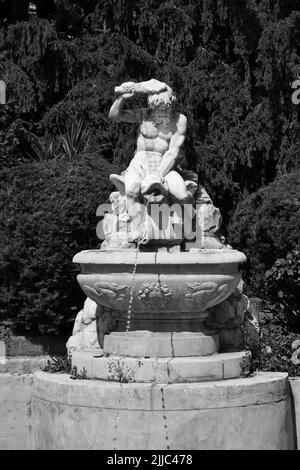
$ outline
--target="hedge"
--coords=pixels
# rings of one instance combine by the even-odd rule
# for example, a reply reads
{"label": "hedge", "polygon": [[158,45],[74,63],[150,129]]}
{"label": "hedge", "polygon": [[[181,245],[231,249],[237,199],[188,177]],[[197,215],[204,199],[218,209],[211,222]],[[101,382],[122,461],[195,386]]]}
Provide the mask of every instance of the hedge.
{"label": "hedge", "polygon": [[98,205],[106,201],[112,188],[108,176],[113,170],[106,160],[94,154],[90,154],[73,160],[62,159],[36,162],[1,171],[0,204],[0,321],[10,325],[15,332],[25,334],[63,334],[70,331],[74,317],[81,307],[85,297],[78,285],[76,279],[78,267],[72,264],[72,258],[78,251],[100,246],[95,231],[98,219],[95,214]]}

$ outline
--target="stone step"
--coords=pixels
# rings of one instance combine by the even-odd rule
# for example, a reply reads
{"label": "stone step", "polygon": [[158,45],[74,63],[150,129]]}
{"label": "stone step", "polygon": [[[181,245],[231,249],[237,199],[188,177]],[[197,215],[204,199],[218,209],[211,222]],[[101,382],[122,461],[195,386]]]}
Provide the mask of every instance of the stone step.
{"label": "stone step", "polygon": [[243,351],[239,352],[216,354],[204,357],[179,357],[149,358],[139,358],[116,356],[106,356],[96,350],[85,350],[74,352],[72,356],[72,367],[76,366],[77,374],[90,379],[98,379],[108,381],[125,382],[138,382],[171,383],[198,382],[222,380],[240,377],[242,374],[242,364],[246,353]]}
{"label": "stone step", "polygon": [[115,355],[130,357],[177,357],[206,356],[214,354],[218,351],[219,342],[217,334],[211,334],[215,332],[161,332],[139,331],[129,331],[128,333],[124,332],[114,332],[104,337],[104,345],[103,349],[105,353]]}

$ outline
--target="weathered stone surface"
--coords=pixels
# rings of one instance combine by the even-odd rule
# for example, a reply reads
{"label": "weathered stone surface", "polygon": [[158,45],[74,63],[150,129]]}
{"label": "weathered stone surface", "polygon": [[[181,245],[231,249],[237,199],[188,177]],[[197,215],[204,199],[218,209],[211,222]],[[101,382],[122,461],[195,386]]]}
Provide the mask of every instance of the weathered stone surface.
{"label": "weathered stone surface", "polygon": [[165,384],[170,383],[197,382],[223,380],[230,378],[240,377],[242,373],[241,365],[245,354],[243,351],[231,353],[215,354],[208,356],[180,357],[163,357],[159,358],[153,357],[140,358],[116,356],[114,355],[105,356],[98,352],[92,351],[79,351],[73,353],[72,360],[72,365],[76,367],[78,372],[84,369],[87,378],[92,379],[111,380],[125,382],[152,382]]}
{"label": "weathered stone surface", "polygon": [[260,337],[259,314],[259,310],[255,307],[257,307],[256,298],[255,298],[253,303],[250,297],[250,303],[247,311],[245,315],[245,319],[243,327],[244,341],[245,346],[251,351],[253,358],[259,357],[261,345]]}
{"label": "weathered stone surface", "polygon": [[289,379],[289,383],[290,383],[293,400],[293,405],[295,416],[296,437],[297,439],[297,447],[298,451],[300,448],[300,377],[290,377]]}
{"label": "weathered stone surface", "polygon": [[72,335],[69,339],[66,345],[69,354],[76,350],[98,348],[99,346],[97,332],[97,324],[96,320],[97,316],[97,305],[94,301],[87,297],[84,304],[84,308],[77,314],[74,325]]}
{"label": "weathered stone surface", "polygon": [[254,299],[255,308],[251,300],[242,292],[243,286],[243,282],[241,281],[234,293],[224,301],[214,307],[209,309],[210,315],[206,323],[209,328],[214,328],[218,331],[220,343],[220,351],[225,352],[241,350],[246,347],[252,352],[252,356],[256,357],[259,351],[260,345],[260,335],[258,318],[255,317],[252,312],[258,312],[256,299]]}
{"label": "weathered stone surface", "polygon": [[36,356],[32,357],[28,356],[12,357],[3,358],[0,364],[0,374],[6,374],[6,373],[23,375],[21,374],[31,374],[36,371],[46,366],[47,362],[50,358],[50,356],[43,355],[41,356]]}
{"label": "weathered stone surface", "polygon": [[85,293],[98,304],[120,312],[127,311],[131,294],[133,294],[132,308],[136,313],[146,312],[151,314],[152,310],[167,312],[180,311],[183,318],[193,312],[197,312],[201,315],[207,309],[219,303],[230,295],[234,291],[240,280],[242,274],[238,269],[239,263],[245,261],[245,256],[241,253],[234,250],[202,250],[197,253],[183,252],[174,253],[164,252],[153,253],[149,252],[139,252],[137,271],[133,279],[133,271],[136,260],[136,253],[131,251],[115,251],[87,250],[76,255],[73,260],[83,265],[85,270],[76,278]]}
{"label": "weathered stone surface", "polygon": [[105,335],[106,335],[113,331],[117,329],[118,323],[115,312],[108,308],[99,305],[98,309],[99,315],[98,313],[97,320],[97,332],[99,344],[101,348],[103,348],[104,340]]}
{"label": "weathered stone surface", "polygon": [[17,375],[13,375],[9,373],[0,373],[0,450],[28,450],[32,449],[31,428],[31,412],[30,405],[32,392],[33,376],[28,374]]}
{"label": "weathered stone surface", "polygon": [[200,223],[201,228],[205,234],[205,235],[218,233],[221,225],[222,221],[220,210],[213,205],[213,202],[206,191],[204,187],[200,187],[198,196],[196,201],[198,212],[198,219]]}
{"label": "weathered stone surface", "polygon": [[130,231],[130,221],[126,207],[126,196],[117,191],[111,193],[110,197],[111,207],[111,213],[105,214],[102,224],[103,230],[103,234],[97,233],[98,237],[104,240],[101,245],[101,250],[114,249],[127,249],[134,246],[129,243]]}
{"label": "weathered stone surface", "polygon": [[101,305],[97,305],[92,299],[87,298],[84,304],[84,308],[77,314],[74,325],[72,334],[67,343],[68,354],[71,354],[75,351],[85,349],[90,349],[103,347],[104,334],[108,334],[116,328],[117,324],[113,311]]}
{"label": "weathered stone surface", "polygon": [[71,355],[75,350],[79,350],[87,348],[88,349],[98,348],[99,346],[97,334],[96,320],[88,325],[74,336],[70,337],[67,343],[67,349]]}
{"label": "weathered stone surface", "polygon": [[[35,375],[32,405],[34,436],[34,445],[36,449],[85,449],[160,450],[168,448],[184,450],[205,449],[218,450],[241,449],[274,450],[294,448],[294,438],[287,375],[282,373],[260,373],[251,378],[231,379],[223,381],[161,385],[150,383],[122,383],[91,380],[71,380],[68,376],[60,374],[47,374],[39,372]],[[165,422],[167,426],[168,436],[166,441]],[[118,416],[118,425],[116,428],[116,416]]]}
{"label": "weathered stone surface", "polygon": [[245,313],[249,305],[249,299],[242,293],[237,289],[236,289],[234,293],[228,298],[219,304],[209,309],[210,312],[210,316],[207,322],[207,325],[212,328],[222,329],[240,327],[244,323]]}
{"label": "weathered stone surface", "polygon": [[235,328],[228,328],[220,329],[218,335],[219,333],[219,337],[220,351],[225,352],[241,351],[244,347],[244,340],[242,331],[243,330],[239,327]]}
{"label": "weathered stone surface", "polygon": [[31,422],[31,400],[33,380],[33,372],[39,370],[45,366],[50,357],[45,355],[38,357],[23,357],[3,358],[0,362],[0,450],[27,450],[32,449]]}
{"label": "weathered stone surface", "polygon": [[97,314],[97,304],[95,304],[95,302],[88,298],[85,301],[81,319],[82,319],[82,323],[86,325],[90,324],[92,321],[96,320]]}
{"label": "weathered stone surface", "polygon": [[213,334],[213,332],[194,332],[173,332],[169,333],[144,331],[134,331],[132,332],[116,332],[105,336],[103,349],[105,353],[122,356],[141,357],[169,357],[198,356],[206,356],[214,354],[218,351],[218,336]]}

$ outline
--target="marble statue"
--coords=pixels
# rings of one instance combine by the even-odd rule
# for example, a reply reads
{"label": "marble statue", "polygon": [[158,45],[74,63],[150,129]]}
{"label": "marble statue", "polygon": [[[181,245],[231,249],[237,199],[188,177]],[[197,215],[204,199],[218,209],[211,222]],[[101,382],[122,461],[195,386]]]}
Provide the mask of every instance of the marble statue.
{"label": "marble statue", "polygon": [[[110,119],[120,122],[134,123],[138,125],[138,133],[135,153],[126,171],[121,175],[112,174],[110,178],[122,194],[126,195],[128,215],[138,233],[140,223],[141,201],[151,196],[156,202],[160,202],[169,195],[173,200],[182,204],[193,202],[193,195],[197,188],[197,183],[190,180],[185,181],[183,177],[177,170],[177,165],[182,159],[182,147],[185,140],[187,127],[187,117],[173,110],[173,104],[176,100],[176,96],[170,87],[164,83],[157,80],[152,79],[141,83],[127,82],[116,88],[118,95],[111,108],[109,114]],[[124,103],[135,95],[140,93],[147,94],[148,108],[123,109]]]}
{"label": "marble statue", "polygon": [[[174,111],[176,97],[172,89],[166,84],[155,79],[138,83],[126,82],[115,88],[116,98],[110,109],[109,118],[116,122],[134,123],[138,126],[136,149],[128,167],[123,173],[109,175],[118,190],[110,195],[111,213],[104,216],[103,231],[105,238],[101,246],[101,250],[133,248],[135,242],[145,245],[152,245],[170,250],[180,250],[183,243],[186,250],[207,248],[212,249],[227,248],[220,234],[221,216],[219,209],[215,207],[204,187],[198,184],[198,176],[194,171],[183,169],[184,164],[183,147],[187,130],[187,119],[185,115]],[[148,107],[124,109],[125,102],[137,94],[146,95]],[[158,219],[153,216],[153,205],[160,211],[166,223],[163,229]],[[195,234],[194,228],[200,227],[200,233]]]}

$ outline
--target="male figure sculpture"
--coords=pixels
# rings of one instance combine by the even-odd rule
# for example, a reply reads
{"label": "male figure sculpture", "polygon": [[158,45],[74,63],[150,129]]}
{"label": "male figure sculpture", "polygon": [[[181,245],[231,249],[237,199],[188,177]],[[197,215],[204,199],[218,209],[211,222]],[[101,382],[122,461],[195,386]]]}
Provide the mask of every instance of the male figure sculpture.
{"label": "male figure sculpture", "polygon": [[[116,87],[116,91],[120,93],[110,109],[109,117],[116,122],[122,121],[139,124],[136,151],[126,171],[121,176],[112,174],[110,178],[120,191],[126,194],[128,215],[132,221],[134,228],[138,230],[141,196],[146,198],[150,195],[163,197],[169,194],[175,201],[184,204],[192,201],[193,194],[198,185],[191,181],[184,181],[181,175],[174,169],[181,159],[180,152],[185,139],[187,124],[187,118],[182,114],[173,112],[172,106],[176,98],[171,88],[164,83],[153,79],[146,82],[139,83],[129,82],[123,83],[120,87]],[[148,108],[142,108],[130,110],[123,110],[124,101],[130,98],[136,93],[144,93],[148,95]]]}

